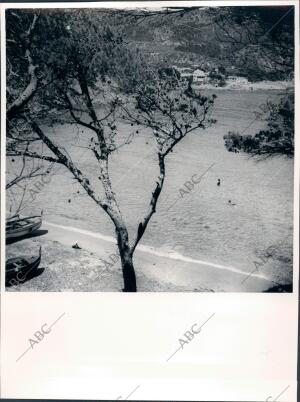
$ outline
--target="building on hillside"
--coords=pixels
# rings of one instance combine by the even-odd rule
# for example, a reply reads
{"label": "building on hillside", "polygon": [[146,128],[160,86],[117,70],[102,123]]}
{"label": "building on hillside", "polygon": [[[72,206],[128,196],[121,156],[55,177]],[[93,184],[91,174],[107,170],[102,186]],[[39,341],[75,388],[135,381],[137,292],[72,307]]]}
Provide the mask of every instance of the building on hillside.
{"label": "building on hillside", "polygon": [[188,73],[192,74],[193,73],[193,69],[189,67],[180,67],[176,68],[178,69],[180,73]]}
{"label": "building on hillside", "polygon": [[191,73],[181,73],[181,79],[184,81],[193,81],[193,74]]}
{"label": "building on hillside", "polygon": [[204,71],[200,69],[196,69],[193,73],[193,82],[198,82],[204,83],[207,79],[208,75],[209,74]]}
{"label": "building on hillside", "polygon": [[193,79],[193,70],[190,68],[184,67],[182,68],[177,68],[180,74],[180,78],[185,81],[192,81]]}

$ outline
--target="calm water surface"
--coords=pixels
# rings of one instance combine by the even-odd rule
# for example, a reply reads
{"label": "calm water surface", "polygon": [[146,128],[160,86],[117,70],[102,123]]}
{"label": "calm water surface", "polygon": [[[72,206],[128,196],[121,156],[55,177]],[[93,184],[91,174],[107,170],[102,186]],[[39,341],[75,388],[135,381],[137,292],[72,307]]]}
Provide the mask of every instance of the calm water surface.
{"label": "calm water surface", "polygon": [[[224,90],[217,92],[218,96],[213,116],[218,120],[217,124],[207,130],[196,132],[181,142],[167,160],[167,174],[164,188],[158,203],[157,212],[153,217],[143,238],[142,243],[167,251],[175,251],[194,258],[235,266],[248,271],[257,253],[276,243],[292,232],[293,170],[293,161],[281,157],[259,162],[245,155],[228,152],[224,146],[223,135],[232,130],[253,134],[264,124],[255,119],[254,111],[268,99],[275,99],[279,96],[277,91],[232,91]],[[155,153],[150,132],[142,130],[131,145],[121,148],[112,158],[110,166],[113,185],[118,198],[119,204],[132,236],[147,209],[158,171]],[[114,236],[114,228],[107,215],[87,197],[64,168],[59,168],[49,183],[38,195],[35,201],[30,204],[28,211],[44,210],[45,220]],[[90,151],[77,146],[86,144],[83,136],[87,133],[70,126],[58,126],[54,131],[48,128],[48,133],[58,143],[65,147],[98,189],[102,192],[100,183],[97,179],[97,166]],[[183,193],[184,185],[195,174],[200,176],[213,164],[212,168],[204,175],[200,183],[188,193]],[[119,129],[124,137],[137,129],[123,123]],[[232,206],[228,205],[228,200],[237,205]],[[217,179],[221,179],[221,185],[217,186]]]}

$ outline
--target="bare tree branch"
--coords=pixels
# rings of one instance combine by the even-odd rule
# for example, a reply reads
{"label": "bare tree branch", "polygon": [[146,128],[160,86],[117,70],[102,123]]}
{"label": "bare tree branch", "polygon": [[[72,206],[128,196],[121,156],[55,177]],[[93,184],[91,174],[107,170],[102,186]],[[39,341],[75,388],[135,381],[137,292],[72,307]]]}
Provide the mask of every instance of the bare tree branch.
{"label": "bare tree branch", "polygon": [[35,14],[33,18],[32,22],[27,32],[27,37],[23,40],[26,48],[25,53],[25,57],[28,63],[28,73],[30,77],[30,81],[24,91],[19,95],[17,99],[14,100],[12,104],[8,106],[7,111],[7,118],[11,118],[15,116],[32,97],[37,89],[38,85],[38,79],[36,73],[37,66],[34,65],[30,49],[32,36],[35,29],[38,18],[39,17]]}
{"label": "bare tree branch", "polygon": [[165,178],[165,163],[164,156],[160,153],[158,153],[159,174],[157,178],[155,187],[150,199],[149,208],[142,222],[139,223],[137,233],[135,238],[130,249],[132,254],[143,235],[153,214],[156,212],[156,207],[159,196],[162,190]]}

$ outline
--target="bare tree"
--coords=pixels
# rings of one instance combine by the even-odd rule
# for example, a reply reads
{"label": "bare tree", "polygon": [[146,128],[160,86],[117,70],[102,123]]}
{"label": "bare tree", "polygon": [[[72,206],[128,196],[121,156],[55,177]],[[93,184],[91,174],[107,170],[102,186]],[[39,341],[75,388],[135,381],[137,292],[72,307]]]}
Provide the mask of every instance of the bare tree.
{"label": "bare tree", "polygon": [[[208,98],[196,93],[189,86],[175,78],[168,81],[160,81],[154,72],[152,79],[136,89],[136,96],[127,95],[126,101],[117,94],[99,108],[96,103],[102,89],[98,79],[106,60],[111,64],[118,54],[119,46],[123,46],[122,40],[109,29],[99,29],[99,21],[87,11],[82,10],[63,16],[49,16],[51,29],[60,31],[61,35],[57,44],[57,35],[52,35],[55,39],[47,49],[52,69],[56,75],[49,86],[41,90],[42,95],[33,97],[38,106],[23,107],[22,116],[32,136],[33,145],[38,141],[47,146],[49,155],[26,148],[21,151],[11,150],[9,154],[22,157],[26,156],[62,165],[71,173],[73,177],[100,209],[108,215],[114,226],[122,267],[125,292],[136,292],[137,288],[133,259],[134,252],[146,229],[151,218],[156,211],[157,203],[162,190],[166,175],[166,158],[178,143],[189,134],[205,128],[215,122],[209,116],[215,97]],[[138,226],[134,239],[129,239],[128,229],[122,215],[111,179],[109,166],[110,156],[120,147],[130,142],[130,138],[121,143],[116,140],[119,134],[118,125],[120,119],[152,129],[157,146],[158,175],[150,198],[148,210]],[[89,177],[61,146],[57,145],[54,138],[49,136],[43,127],[47,125],[55,125],[58,121],[82,127],[89,142],[88,147],[98,166],[96,177]],[[120,73],[116,66],[107,72],[107,76]],[[102,192],[95,183],[96,179],[102,184]],[[38,60],[37,65],[43,64],[43,60]]]}
{"label": "bare tree", "polygon": [[[98,164],[98,178],[102,184],[104,191],[104,198],[91,186],[91,180],[74,164],[69,156],[63,152],[59,148],[43,131],[37,122],[31,120],[30,124],[34,133],[42,140],[57,158],[51,157],[51,161],[62,164],[66,167],[92,200],[103,210],[107,213],[114,225],[122,266],[124,281],[124,291],[133,292],[137,291],[133,259],[133,254],[146,229],[151,217],[156,211],[157,202],[165,181],[166,171],[165,161],[167,156],[181,140],[193,131],[206,128],[208,124],[213,124],[214,120],[208,117],[215,98],[207,98],[193,92],[184,92],[181,84],[157,81],[149,86],[141,88],[136,100],[138,109],[130,108],[117,100],[113,102],[111,110],[103,117],[98,116],[91,97],[89,88],[82,75],[79,82],[82,92],[82,98],[91,121],[87,123],[78,116],[84,111],[73,104],[70,95],[66,94],[66,100],[73,122],[87,128],[92,133],[90,149]],[[123,112],[122,118],[136,124],[151,128],[157,144],[158,174],[154,189],[151,195],[148,210],[142,221],[139,223],[135,238],[130,242],[128,231],[120,209],[112,184],[109,172],[109,157],[117,148],[110,145],[114,136],[115,125],[107,132],[104,125],[111,114],[116,112],[119,107]],[[38,154],[30,154],[34,158],[44,157]],[[134,111],[139,109],[140,113]],[[117,124],[114,119],[113,124]]]}

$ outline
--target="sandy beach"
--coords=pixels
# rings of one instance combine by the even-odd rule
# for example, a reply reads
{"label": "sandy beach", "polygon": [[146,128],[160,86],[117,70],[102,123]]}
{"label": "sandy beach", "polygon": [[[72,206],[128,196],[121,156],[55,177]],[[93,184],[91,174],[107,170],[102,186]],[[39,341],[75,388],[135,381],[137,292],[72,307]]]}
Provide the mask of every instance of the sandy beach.
{"label": "sandy beach", "polygon": [[[121,291],[123,285],[120,261],[117,255],[115,240],[111,237],[71,227],[44,222],[41,230],[37,232],[35,236],[29,239],[24,239],[7,246],[7,258],[22,254],[37,253],[38,247],[42,244],[42,259],[37,276],[28,278],[23,282],[7,288],[7,290],[24,291]],[[134,260],[137,277],[138,290],[143,292],[152,291],[170,291],[228,292],[243,291],[251,292],[265,291],[277,284],[274,279],[265,275],[262,268],[260,273],[253,265],[253,270],[248,273],[238,269],[238,267],[225,266],[207,261],[194,260],[178,253],[164,253],[157,251],[151,247],[142,245],[137,248]],[[76,242],[81,249],[71,248]]]}

